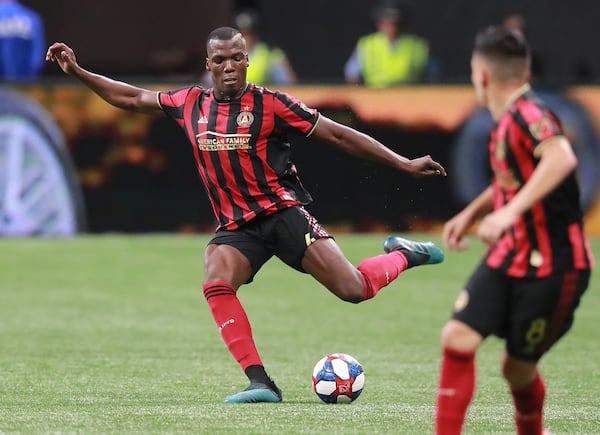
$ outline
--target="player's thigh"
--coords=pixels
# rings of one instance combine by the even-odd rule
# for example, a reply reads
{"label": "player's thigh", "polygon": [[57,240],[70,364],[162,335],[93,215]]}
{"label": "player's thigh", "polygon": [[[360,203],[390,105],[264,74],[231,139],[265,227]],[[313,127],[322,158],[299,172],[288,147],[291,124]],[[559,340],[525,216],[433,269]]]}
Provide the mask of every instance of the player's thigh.
{"label": "player's thigh", "polygon": [[277,246],[275,250],[275,255],[287,264],[299,271],[311,274],[318,281],[339,297],[345,300],[355,300],[362,299],[363,293],[361,274],[346,258],[335,241],[319,224],[317,220],[301,207],[293,207],[279,214],[277,228]]}
{"label": "player's thigh", "polygon": [[318,241],[331,239],[331,237],[320,225],[317,220],[302,207],[292,207],[278,213],[273,221],[275,223],[275,227],[269,236],[274,245],[274,254],[288,265],[302,272],[307,272],[304,267],[304,262],[308,249]]}
{"label": "player's thigh", "polygon": [[505,274],[488,266],[482,261],[471,275],[463,289],[455,301],[452,313],[452,319],[462,322],[478,333],[484,338],[492,334],[503,337],[506,332],[511,281]]}
{"label": "player's thigh", "polygon": [[507,351],[510,356],[528,361],[536,361],[558,341],[572,326],[574,319],[574,314],[579,304],[582,295],[588,287],[590,275],[590,271],[570,271],[558,273],[546,278],[516,280],[511,310],[510,327],[507,336]]}
{"label": "player's thigh", "polygon": [[233,231],[218,231],[208,245],[205,252],[205,281],[209,282],[221,280],[233,284],[237,283],[236,288],[245,283],[251,282],[254,276],[262,266],[272,255],[270,248],[255,234],[256,230],[252,228]]}
{"label": "player's thigh", "polygon": [[306,250],[302,264],[304,269],[329,289],[334,290],[339,287],[358,286],[362,289],[361,273],[350,262],[345,256],[338,245],[332,238],[328,239],[321,239],[315,242]]}

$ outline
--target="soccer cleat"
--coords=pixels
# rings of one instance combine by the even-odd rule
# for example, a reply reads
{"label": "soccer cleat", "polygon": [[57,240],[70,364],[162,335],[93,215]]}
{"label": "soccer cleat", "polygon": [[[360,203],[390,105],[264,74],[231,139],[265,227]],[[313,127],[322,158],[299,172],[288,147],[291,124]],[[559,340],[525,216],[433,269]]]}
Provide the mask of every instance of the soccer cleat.
{"label": "soccer cleat", "polygon": [[444,257],[444,252],[432,242],[418,242],[395,236],[386,239],[383,246],[386,253],[389,253],[393,251],[398,251],[404,254],[407,260],[408,264],[407,268],[422,265],[443,263]]}
{"label": "soccer cleat", "polygon": [[252,403],[269,402],[274,403],[282,401],[282,394],[280,389],[273,383],[272,386],[262,383],[258,383],[252,382],[246,389],[236,394],[226,397],[224,401],[226,403]]}

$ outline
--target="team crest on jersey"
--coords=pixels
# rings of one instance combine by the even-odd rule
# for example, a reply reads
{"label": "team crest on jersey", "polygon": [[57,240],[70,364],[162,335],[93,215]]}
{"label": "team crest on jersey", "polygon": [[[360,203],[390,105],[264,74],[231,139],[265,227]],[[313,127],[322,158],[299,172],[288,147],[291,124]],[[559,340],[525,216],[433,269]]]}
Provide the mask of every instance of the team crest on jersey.
{"label": "team crest on jersey", "polygon": [[240,112],[240,113],[237,117],[236,121],[239,127],[250,127],[254,121],[254,117],[252,113],[250,112],[248,107],[246,107],[244,111]]}
{"label": "team crest on jersey", "polygon": [[554,131],[553,126],[551,122],[548,118],[543,118],[540,122],[534,123],[529,126],[529,129],[533,137],[537,139],[538,141],[542,141],[548,138],[553,135]]}

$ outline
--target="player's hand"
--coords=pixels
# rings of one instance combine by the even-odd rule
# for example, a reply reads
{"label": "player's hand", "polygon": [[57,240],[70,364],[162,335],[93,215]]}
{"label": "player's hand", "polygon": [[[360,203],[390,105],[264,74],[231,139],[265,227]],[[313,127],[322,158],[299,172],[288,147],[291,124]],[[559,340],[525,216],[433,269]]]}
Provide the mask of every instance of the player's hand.
{"label": "player's hand", "polygon": [[447,176],[446,171],[442,165],[432,159],[430,155],[425,156],[410,160],[408,170],[412,175],[417,176]]}
{"label": "player's hand", "polygon": [[506,230],[515,223],[519,216],[515,214],[507,207],[503,207],[485,216],[480,225],[477,232],[478,236],[484,243],[491,244],[495,244]]}
{"label": "player's hand", "polygon": [[63,43],[53,43],[48,49],[46,55],[46,61],[57,62],[63,71],[68,74],[72,74],[77,66],[76,58],[74,52],[70,47]]}
{"label": "player's hand", "polygon": [[443,232],[443,239],[447,248],[451,250],[463,250],[468,247],[468,243],[464,236],[471,224],[471,219],[463,212],[455,216],[444,225]]}

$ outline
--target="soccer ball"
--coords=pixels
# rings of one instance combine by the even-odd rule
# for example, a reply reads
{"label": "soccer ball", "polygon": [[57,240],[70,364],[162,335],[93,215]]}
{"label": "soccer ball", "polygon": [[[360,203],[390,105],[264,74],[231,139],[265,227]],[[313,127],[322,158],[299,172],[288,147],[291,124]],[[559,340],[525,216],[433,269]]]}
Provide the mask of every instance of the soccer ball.
{"label": "soccer ball", "polygon": [[364,370],[358,361],[350,355],[342,353],[333,353],[322,358],[314,367],[312,378],[314,391],[320,399],[327,403],[349,403],[355,400],[361,393],[363,389],[365,380]]}

